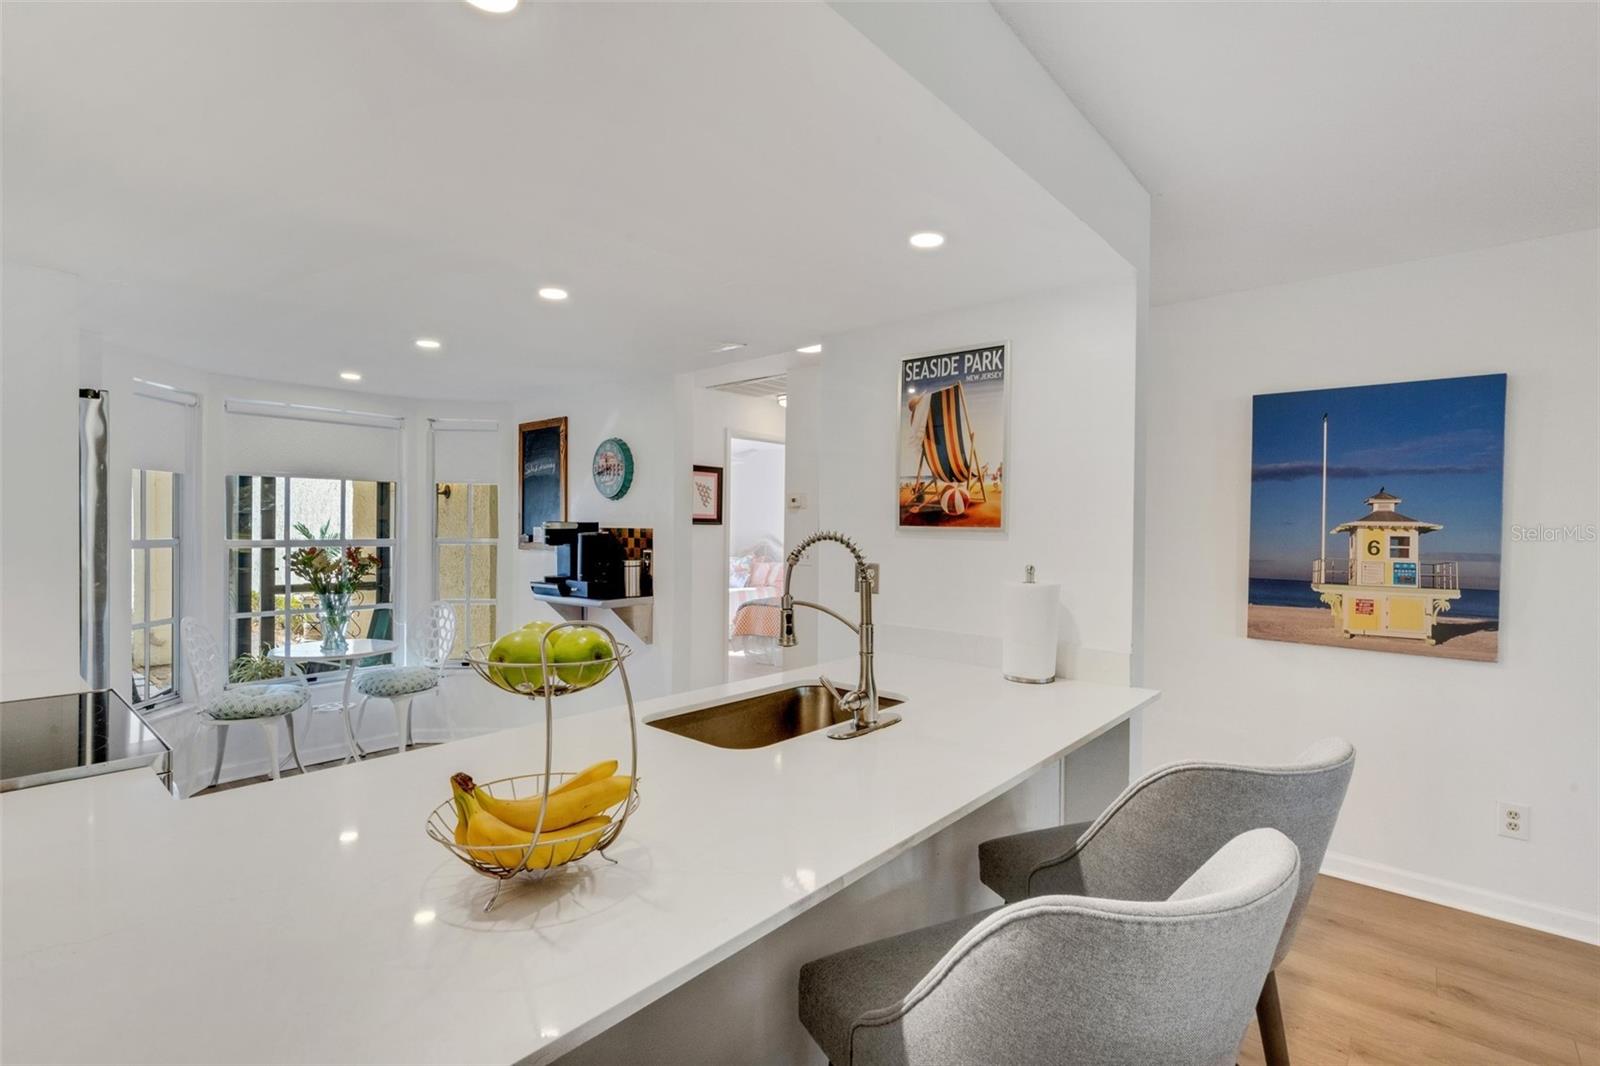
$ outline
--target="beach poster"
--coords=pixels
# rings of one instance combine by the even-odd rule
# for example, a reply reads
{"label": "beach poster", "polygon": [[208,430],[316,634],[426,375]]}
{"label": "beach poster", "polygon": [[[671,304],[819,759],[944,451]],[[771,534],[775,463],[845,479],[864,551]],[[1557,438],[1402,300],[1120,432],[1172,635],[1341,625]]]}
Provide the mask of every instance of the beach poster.
{"label": "beach poster", "polygon": [[1491,662],[1498,659],[1506,374],[1498,374],[1379,385],[1256,395],[1253,404],[1247,635],[1252,638]]}
{"label": "beach poster", "polygon": [[899,381],[899,451],[897,471],[898,524],[901,528],[1002,529],[1004,524],[1004,471],[1007,406],[1008,349],[1004,343],[903,359]]}

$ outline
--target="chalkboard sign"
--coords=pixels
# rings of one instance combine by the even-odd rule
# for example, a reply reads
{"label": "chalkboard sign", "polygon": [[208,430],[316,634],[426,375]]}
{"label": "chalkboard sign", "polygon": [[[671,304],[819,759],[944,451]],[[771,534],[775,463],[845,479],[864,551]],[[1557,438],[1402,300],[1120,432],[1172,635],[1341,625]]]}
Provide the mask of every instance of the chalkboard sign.
{"label": "chalkboard sign", "polygon": [[543,524],[548,521],[566,521],[568,513],[567,467],[567,417],[560,417],[524,423],[519,426],[519,458],[521,513],[519,546],[532,547],[543,544]]}

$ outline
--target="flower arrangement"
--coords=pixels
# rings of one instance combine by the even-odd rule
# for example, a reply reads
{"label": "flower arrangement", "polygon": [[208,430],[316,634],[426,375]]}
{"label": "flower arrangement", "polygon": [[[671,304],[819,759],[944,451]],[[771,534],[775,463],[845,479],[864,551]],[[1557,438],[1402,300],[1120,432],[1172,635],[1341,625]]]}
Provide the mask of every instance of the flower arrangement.
{"label": "flower arrangement", "polygon": [[[356,547],[348,546],[341,551],[330,551],[318,545],[293,550],[288,557],[291,573],[308,584],[319,599],[319,626],[322,636],[322,647],[325,652],[343,652],[348,646],[348,631],[351,619],[351,600],[358,584],[378,568],[378,558],[364,555]],[[295,531],[308,540],[331,540],[331,523],[326,523],[315,536],[304,523],[295,523]]]}
{"label": "flower arrangement", "polygon": [[[354,546],[345,547],[342,552],[332,551],[322,547],[313,546],[294,550],[290,553],[288,560],[291,573],[306,582],[317,596],[348,595],[354,592],[358,584],[372,574],[379,567],[376,556],[364,555]],[[319,536],[315,536],[304,523],[296,523],[294,529],[305,539],[329,539],[330,528],[325,524]]]}

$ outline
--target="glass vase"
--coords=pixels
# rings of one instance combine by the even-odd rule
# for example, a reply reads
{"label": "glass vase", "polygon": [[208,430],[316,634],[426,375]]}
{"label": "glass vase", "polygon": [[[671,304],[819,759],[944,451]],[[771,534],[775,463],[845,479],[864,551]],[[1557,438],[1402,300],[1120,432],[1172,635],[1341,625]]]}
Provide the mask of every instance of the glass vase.
{"label": "glass vase", "polygon": [[349,648],[347,631],[351,620],[351,593],[341,593],[328,593],[319,595],[319,617],[322,636],[321,649],[326,652],[344,652]]}

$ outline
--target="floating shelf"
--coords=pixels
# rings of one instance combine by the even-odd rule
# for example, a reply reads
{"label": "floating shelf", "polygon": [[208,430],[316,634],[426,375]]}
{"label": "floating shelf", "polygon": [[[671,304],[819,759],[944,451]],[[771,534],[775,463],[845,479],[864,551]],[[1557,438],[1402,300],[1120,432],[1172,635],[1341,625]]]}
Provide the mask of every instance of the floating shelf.
{"label": "floating shelf", "polygon": [[636,635],[645,643],[653,643],[653,596],[623,597],[604,599],[597,599],[563,596],[550,596],[534,593],[534,599],[550,605],[565,619],[571,621],[588,621],[590,610],[610,610]]}

